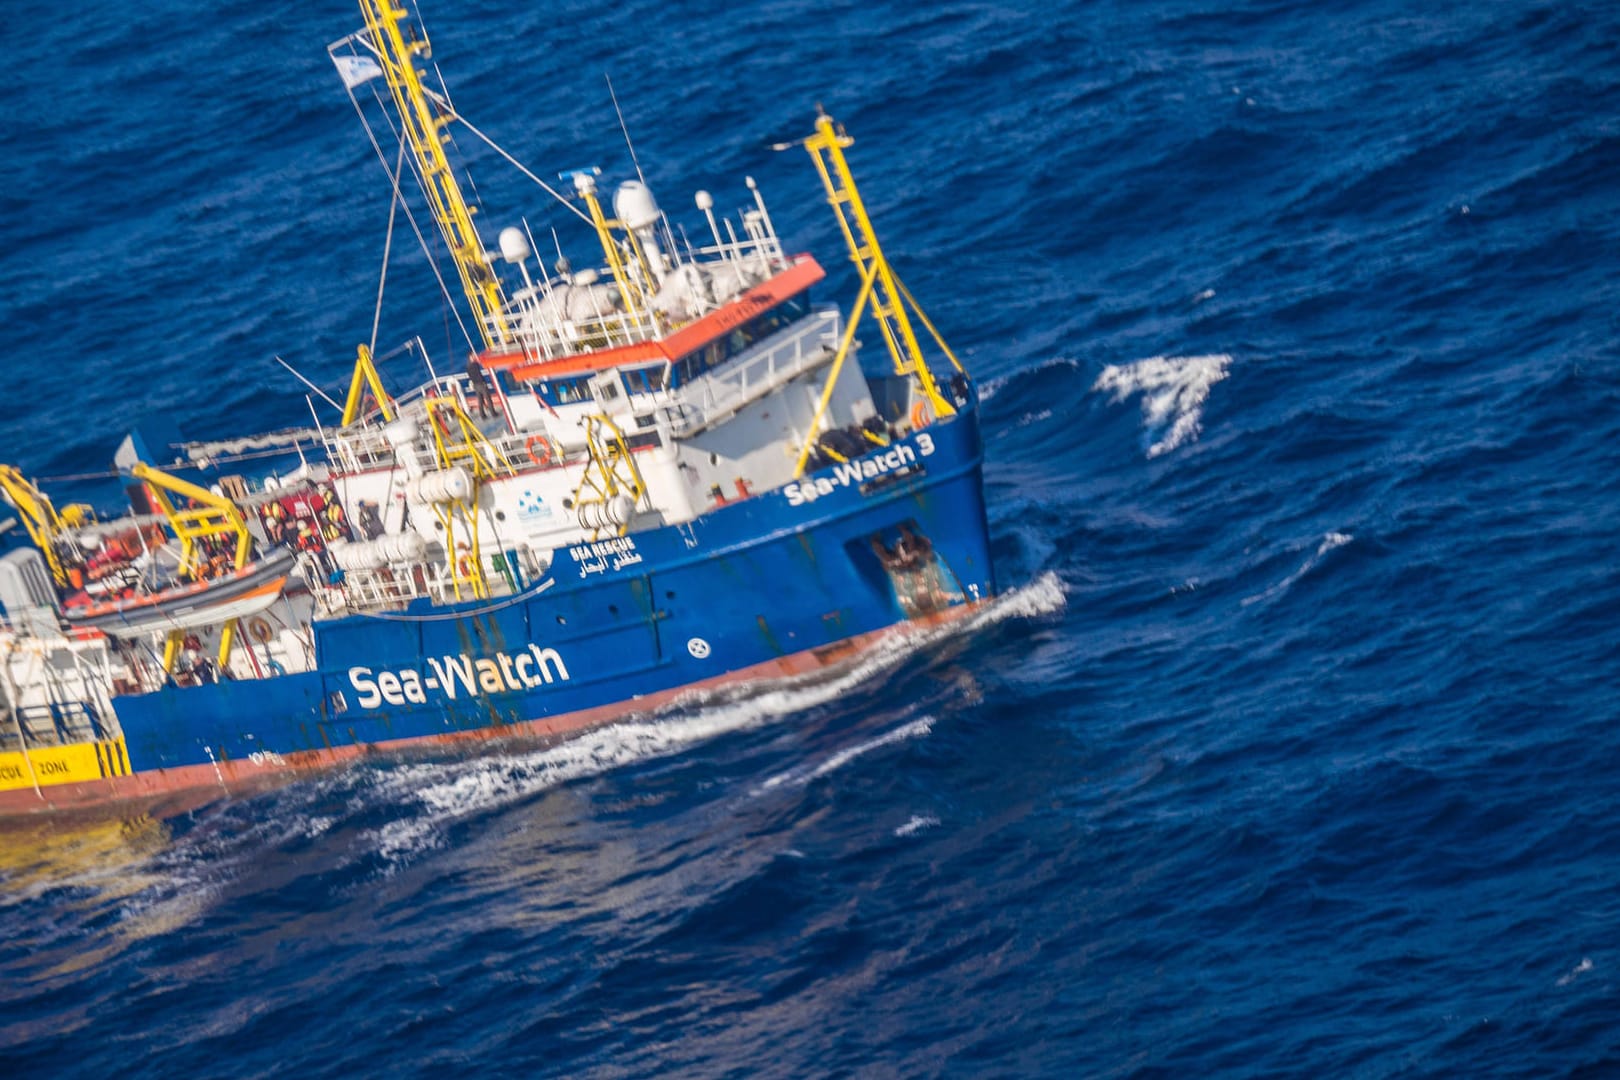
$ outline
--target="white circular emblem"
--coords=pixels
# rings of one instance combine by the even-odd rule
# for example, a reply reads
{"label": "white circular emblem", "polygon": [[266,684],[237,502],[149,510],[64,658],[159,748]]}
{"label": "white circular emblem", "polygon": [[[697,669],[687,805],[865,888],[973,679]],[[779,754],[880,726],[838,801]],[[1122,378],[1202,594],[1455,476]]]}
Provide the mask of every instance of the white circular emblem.
{"label": "white circular emblem", "polygon": [[695,658],[701,659],[706,657],[711,653],[711,648],[708,642],[701,638],[694,637],[688,641],[687,648],[690,654]]}

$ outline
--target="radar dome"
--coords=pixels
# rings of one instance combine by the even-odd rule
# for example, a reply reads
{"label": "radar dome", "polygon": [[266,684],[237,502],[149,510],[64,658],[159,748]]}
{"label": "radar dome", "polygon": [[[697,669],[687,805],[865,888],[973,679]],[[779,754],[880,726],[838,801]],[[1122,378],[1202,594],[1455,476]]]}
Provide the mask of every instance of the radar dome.
{"label": "radar dome", "polygon": [[531,249],[526,236],[522,229],[510,225],[499,233],[499,247],[504,260],[513,264],[522,264],[531,254]]}
{"label": "radar dome", "polygon": [[659,220],[660,211],[650,190],[644,183],[636,180],[622,182],[615,193],[613,203],[615,214],[627,229],[638,230],[654,225]]}

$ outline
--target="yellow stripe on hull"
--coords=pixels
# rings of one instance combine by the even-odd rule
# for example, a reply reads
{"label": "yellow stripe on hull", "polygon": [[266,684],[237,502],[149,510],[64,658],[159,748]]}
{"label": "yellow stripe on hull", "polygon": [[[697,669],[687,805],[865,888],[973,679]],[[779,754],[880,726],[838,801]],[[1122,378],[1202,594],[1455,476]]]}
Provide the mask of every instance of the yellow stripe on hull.
{"label": "yellow stripe on hull", "polygon": [[0,752],[0,791],[32,788],[36,782],[41,787],[102,779],[113,775],[128,775],[130,771],[125,747],[122,738],[102,741],[30,749],[26,756],[20,752]]}

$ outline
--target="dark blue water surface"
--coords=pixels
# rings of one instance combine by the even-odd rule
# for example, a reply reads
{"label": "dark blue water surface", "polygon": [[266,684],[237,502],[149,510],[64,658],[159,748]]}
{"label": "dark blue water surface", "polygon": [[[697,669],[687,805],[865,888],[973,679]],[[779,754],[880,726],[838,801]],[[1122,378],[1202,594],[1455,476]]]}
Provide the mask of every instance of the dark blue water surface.
{"label": "dark blue water surface", "polygon": [[[611,73],[649,183],[696,237],[693,190],[738,208],[755,175],[791,248],[817,251],[846,300],[855,286],[807,155],[767,144],[807,133],[819,100],[857,136],[852,159],[894,262],[984,385],[991,529],[1007,596],[970,628],[885,651],[838,680],[698,703],[556,748],[445,762],[380,760],[173,820],[6,829],[0,849],[0,1070],[9,1076],[695,1075],[1620,1076],[1620,580],[1614,539],[1620,527],[1620,7],[1610,3],[1211,2],[1025,3],[516,4],[430,5],[436,57],[463,113],[544,176],[595,161],[618,178],[631,173],[602,75]],[[8,381],[0,458],[42,477],[99,471],[130,423],[163,412],[195,438],[307,422],[303,390],[272,358],[333,386],[369,334],[388,218],[388,185],[323,49],[360,22],[348,5],[58,5],[8,5],[0,269]],[[419,334],[440,358],[463,348],[423,257],[406,231],[395,239],[379,347]],[[487,237],[526,213],[541,236],[569,219],[463,132]]]}

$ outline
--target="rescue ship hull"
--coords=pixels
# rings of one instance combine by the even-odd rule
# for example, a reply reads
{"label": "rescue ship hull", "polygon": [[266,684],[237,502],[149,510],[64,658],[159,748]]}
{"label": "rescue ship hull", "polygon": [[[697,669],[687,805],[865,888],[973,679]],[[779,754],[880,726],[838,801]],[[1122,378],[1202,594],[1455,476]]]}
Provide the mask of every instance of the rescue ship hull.
{"label": "rescue ship hull", "polygon": [[[503,604],[427,605],[387,616],[363,615],[314,624],[316,670],[262,680],[222,681],[112,698],[121,736],[80,751],[78,767],[44,770],[54,758],[36,750],[33,762],[0,762],[0,770],[29,768],[0,793],[0,815],[193,792],[206,798],[250,791],[296,771],[327,768],[370,752],[454,745],[499,738],[554,740],[662,707],[693,691],[799,676],[839,667],[908,625],[936,625],[958,619],[995,594],[981,486],[981,444],[972,407],[861,459],[811,473],[795,484],[722,507],[691,522],[560,551],[546,578]],[[907,569],[884,564],[881,539],[903,529],[925,539],[929,549]]]}

